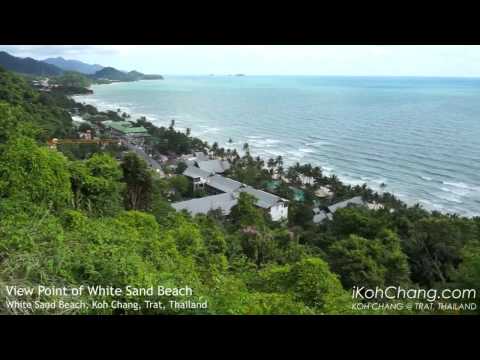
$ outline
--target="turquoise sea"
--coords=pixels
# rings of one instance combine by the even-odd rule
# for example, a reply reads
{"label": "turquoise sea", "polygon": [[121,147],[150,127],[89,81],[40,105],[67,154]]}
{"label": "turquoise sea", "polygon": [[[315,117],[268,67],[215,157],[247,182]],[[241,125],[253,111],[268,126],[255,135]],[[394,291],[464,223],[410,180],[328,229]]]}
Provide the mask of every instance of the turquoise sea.
{"label": "turquoise sea", "polygon": [[[217,141],[221,146],[241,148],[243,143],[249,142],[253,154],[267,158],[282,155],[286,163],[307,162],[321,166],[327,174],[333,173],[347,183],[356,184],[366,183],[378,191],[381,183],[388,185],[385,189],[410,204],[418,202],[426,208],[468,216],[480,215],[480,79],[456,78],[359,77],[255,76],[166,76],[165,80],[144,81],[93,86],[94,94],[74,97],[79,101],[92,104],[103,110],[119,108],[136,116],[145,116],[155,124],[168,126],[173,118],[178,129],[191,128],[192,134],[210,142]],[[233,144],[228,143],[229,138],[233,139]]]}

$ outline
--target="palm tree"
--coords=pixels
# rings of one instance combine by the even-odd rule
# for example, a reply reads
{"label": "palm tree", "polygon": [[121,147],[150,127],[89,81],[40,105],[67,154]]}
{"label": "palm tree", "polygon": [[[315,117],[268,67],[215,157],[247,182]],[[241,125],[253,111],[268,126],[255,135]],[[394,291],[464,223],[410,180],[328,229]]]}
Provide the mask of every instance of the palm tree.
{"label": "palm tree", "polygon": [[213,152],[216,156],[218,149],[218,142],[214,142],[211,149],[212,149]]}
{"label": "palm tree", "polygon": [[267,162],[267,166],[270,168],[273,168],[275,165],[275,160],[273,158],[269,158]]}
{"label": "palm tree", "polygon": [[225,156],[225,150],[223,147],[218,150],[218,154],[222,159],[223,160]]}
{"label": "palm tree", "polygon": [[277,168],[277,172],[281,177],[284,173],[284,169],[283,166],[278,166]]}
{"label": "palm tree", "polygon": [[282,156],[278,155],[280,156],[277,156],[276,161],[275,160],[276,165],[282,167],[283,165],[283,160]]}

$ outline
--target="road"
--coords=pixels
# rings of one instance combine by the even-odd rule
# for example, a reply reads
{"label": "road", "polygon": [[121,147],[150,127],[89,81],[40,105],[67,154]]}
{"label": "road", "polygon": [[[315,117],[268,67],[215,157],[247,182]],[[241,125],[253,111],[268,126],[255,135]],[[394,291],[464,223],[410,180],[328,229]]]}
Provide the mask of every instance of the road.
{"label": "road", "polygon": [[124,139],[123,144],[128,147],[131,151],[135,152],[138,156],[144,159],[150,166],[153,169],[162,177],[166,176],[162,169],[160,163],[146,154],[144,150],[130,143]]}

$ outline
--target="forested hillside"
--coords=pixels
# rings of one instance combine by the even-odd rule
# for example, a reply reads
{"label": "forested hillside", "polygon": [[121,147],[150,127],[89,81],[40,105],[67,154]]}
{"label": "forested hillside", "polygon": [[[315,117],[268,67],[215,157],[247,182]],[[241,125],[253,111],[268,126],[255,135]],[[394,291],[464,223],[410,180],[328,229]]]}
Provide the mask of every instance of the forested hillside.
{"label": "forested hillside", "polygon": [[[169,200],[188,192],[186,179],[181,175],[161,178],[151,171],[145,162],[132,153],[126,153],[121,162],[100,149],[83,160],[45,146],[45,139],[74,133],[70,116],[64,107],[72,107],[72,101],[59,94],[40,94],[20,77],[0,69],[0,299],[0,313],[12,313],[3,300],[14,300],[16,296],[6,293],[5,285],[32,286],[40,285],[62,287],[89,285],[150,287],[191,287],[194,295],[188,300],[208,303],[208,309],[142,309],[141,314],[361,314],[369,311],[352,310],[351,286],[402,286],[408,288],[474,288],[480,291],[480,220],[426,212],[418,207],[408,208],[393,201],[391,207],[376,211],[363,208],[347,208],[337,211],[331,221],[323,225],[314,224],[302,215],[302,205],[292,203],[292,217],[285,223],[273,223],[255,205],[255,198],[243,193],[227,218],[214,211],[207,215],[192,216],[172,210]],[[254,182],[261,178],[263,169],[249,154],[235,162],[232,173],[246,182]],[[169,130],[148,128],[155,136],[181,139],[186,149],[202,142],[186,134],[175,136],[173,126]],[[65,313],[138,314],[133,309],[72,310]],[[160,300],[166,302],[171,299],[166,296],[148,297],[132,295],[119,300]],[[63,311],[44,309],[25,313],[63,313]],[[354,191],[338,182],[338,192]],[[399,313],[421,313],[413,308]],[[105,299],[85,295],[84,300]],[[172,143],[172,151],[182,150]]]}
{"label": "forested hillside", "polygon": [[43,60],[43,62],[56,66],[61,69],[65,71],[73,71],[88,75],[93,74],[103,68],[102,66],[97,64],[93,65],[89,64],[76,60],[68,60],[61,57],[54,58],[48,58]]}
{"label": "forested hillside", "polygon": [[4,51],[0,51],[0,66],[8,70],[24,74],[43,76],[53,76],[60,75],[63,71],[59,68],[51,64],[46,63],[30,58],[21,58],[13,56]]}
{"label": "forested hillside", "polygon": [[[70,116],[66,110],[57,104],[58,99],[54,96],[44,93],[39,92],[32,88],[25,78],[13,74],[0,67],[0,101],[2,104],[2,127],[0,127],[0,133],[8,131],[8,128],[13,128],[17,126],[16,124],[25,124],[30,123],[35,125],[39,134],[39,139],[45,140],[50,137],[62,137],[72,131],[72,121]],[[9,125],[4,125],[7,118],[9,119]],[[63,104],[64,97],[60,99]]]}
{"label": "forested hillside", "polygon": [[105,79],[113,81],[127,81],[150,80],[154,80],[163,79],[162,75],[149,75],[143,74],[137,71],[123,72],[116,69],[112,67],[105,67],[92,75],[93,78],[99,80],[105,80]]}

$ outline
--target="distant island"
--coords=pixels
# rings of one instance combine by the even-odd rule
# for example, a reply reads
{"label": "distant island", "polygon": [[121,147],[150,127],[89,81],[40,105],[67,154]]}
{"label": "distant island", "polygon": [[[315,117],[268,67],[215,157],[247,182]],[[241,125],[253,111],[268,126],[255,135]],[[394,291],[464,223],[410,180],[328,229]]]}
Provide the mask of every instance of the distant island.
{"label": "distant island", "polygon": [[150,75],[141,73],[137,71],[131,71],[126,73],[116,69],[112,67],[106,67],[94,73],[92,76],[93,79],[106,82],[125,81],[125,82],[143,80],[163,80],[163,76],[159,75]]}

